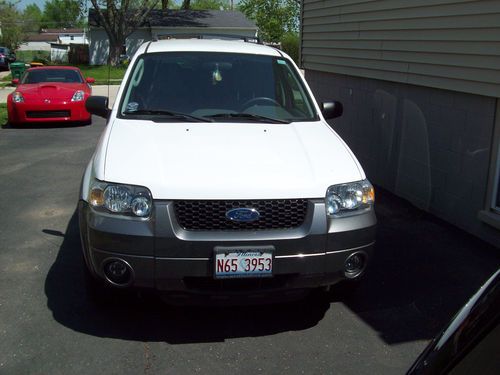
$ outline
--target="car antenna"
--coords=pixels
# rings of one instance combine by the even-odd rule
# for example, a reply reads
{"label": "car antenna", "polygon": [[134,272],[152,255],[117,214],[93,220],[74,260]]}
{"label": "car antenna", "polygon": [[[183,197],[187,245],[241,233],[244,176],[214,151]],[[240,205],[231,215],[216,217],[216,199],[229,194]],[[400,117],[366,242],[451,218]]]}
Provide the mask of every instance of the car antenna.
{"label": "car antenna", "polygon": [[111,62],[110,57],[109,55],[108,62],[108,77],[107,94],[108,99],[109,101],[110,93],[110,72]]}

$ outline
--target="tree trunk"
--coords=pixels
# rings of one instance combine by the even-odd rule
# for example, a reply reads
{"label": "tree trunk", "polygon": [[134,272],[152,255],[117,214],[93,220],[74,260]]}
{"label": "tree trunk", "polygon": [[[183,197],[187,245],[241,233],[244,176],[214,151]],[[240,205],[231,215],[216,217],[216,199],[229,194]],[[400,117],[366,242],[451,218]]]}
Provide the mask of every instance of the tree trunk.
{"label": "tree trunk", "polygon": [[181,8],[182,9],[186,10],[190,9],[190,0],[183,0],[183,2]]}
{"label": "tree trunk", "polygon": [[168,8],[168,6],[169,0],[162,0],[162,10],[167,10]]}
{"label": "tree trunk", "polygon": [[120,56],[122,53],[124,42],[120,41],[112,40],[110,40],[109,53],[109,64],[113,66],[118,66],[120,63]]}

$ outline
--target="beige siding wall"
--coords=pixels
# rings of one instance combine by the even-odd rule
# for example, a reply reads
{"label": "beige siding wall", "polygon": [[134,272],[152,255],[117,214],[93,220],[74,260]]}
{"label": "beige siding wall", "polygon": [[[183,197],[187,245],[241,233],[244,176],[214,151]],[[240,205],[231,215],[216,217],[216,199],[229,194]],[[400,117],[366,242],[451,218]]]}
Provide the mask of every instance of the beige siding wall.
{"label": "beige siding wall", "polygon": [[303,0],[303,13],[301,55],[302,65],[306,69],[413,84],[495,97],[500,97],[500,0]]}

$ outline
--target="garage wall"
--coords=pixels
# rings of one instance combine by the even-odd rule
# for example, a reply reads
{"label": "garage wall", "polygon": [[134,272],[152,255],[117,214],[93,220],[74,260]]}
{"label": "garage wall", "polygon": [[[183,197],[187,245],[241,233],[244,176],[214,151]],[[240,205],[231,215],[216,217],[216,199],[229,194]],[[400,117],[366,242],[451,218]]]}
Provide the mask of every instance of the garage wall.
{"label": "garage wall", "polygon": [[500,1],[495,0],[303,0],[302,42],[301,47],[302,65],[306,69],[413,84],[495,97],[500,97]]}
{"label": "garage wall", "polygon": [[68,63],[68,57],[69,45],[53,44],[51,44],[51,49],[50,60],[51,62],[64,63]]}
{"label": "garage wall", "polygon": [[91,29],[89,33],[89,61],[90,65],[103,65],[107,64],[109,53],[109,41],[106,32],[102,29]]}
{"label": "garage wall", "polygon": [[478,219],[479,212],[484,209],[487,191],[497,99],[489,97],[399,83],[321,72],[307,69],[304,74],[318,101],[339,100],[344,104],[344,116],[329,122],[351,148],[361,163],[369,179],[374,183],[408,200],[418,207],[434,214],[496,245],[500,246],[500,232]]}
{"label": "garage wall", "polygon": [[[90,41],[89,46],[89,57],[90,65],[103,65],[107,64],[109,53],[109,42],[108,37],[104,29],[90,29],[89,36]],[[127,38],[126,45],[127,54],[132,57],[140,46],[142,44],[147,41],[151,40],[151,33],[147,30],[136,30]]]}

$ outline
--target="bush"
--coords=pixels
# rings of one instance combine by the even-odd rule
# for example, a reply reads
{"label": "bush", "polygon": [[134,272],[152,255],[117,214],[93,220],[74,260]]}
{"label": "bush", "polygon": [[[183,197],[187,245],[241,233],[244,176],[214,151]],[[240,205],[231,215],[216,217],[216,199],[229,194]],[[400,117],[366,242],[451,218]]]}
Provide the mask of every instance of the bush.
{"label": "bush", "polygon": [[286,33],[281,40],[282,50],[290,56],[298,66],[299,64],[299,38],[298,34],[292,33]]}
{"label": "bush", "polygon": [[45,65],[49,65],[50,63],[50,61],[46,58],[42,57],[44,56],[35,55],[32,60],[31,62],[42,63]]}
{"label": "bush", "polygon": [[31,62],[40,62],[45,64],[46,65],[51,62],[50,61],[50,51],[43,51],[40,50],[36,51],[16,51],[16,56],[18,61],[30,63]]}

